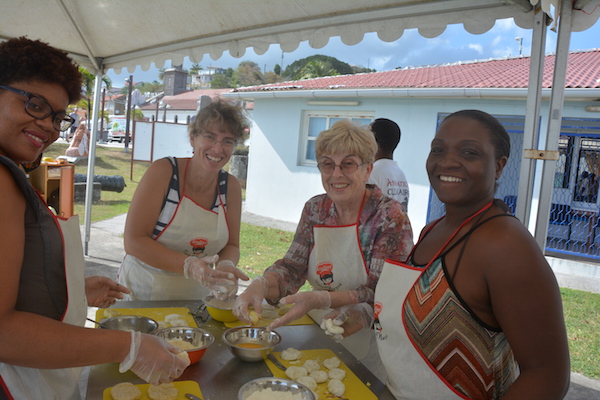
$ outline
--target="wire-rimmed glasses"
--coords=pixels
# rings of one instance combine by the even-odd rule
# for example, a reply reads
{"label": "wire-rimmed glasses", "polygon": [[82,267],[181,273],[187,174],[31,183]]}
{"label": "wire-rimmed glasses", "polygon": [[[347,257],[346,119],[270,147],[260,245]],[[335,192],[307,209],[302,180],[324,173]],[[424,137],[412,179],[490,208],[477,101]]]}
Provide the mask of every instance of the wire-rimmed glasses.
{"label": "wire-rimmed glasses", "polygon": [[358,168],[360,166],[364,165],[364,163],[359,164],[354,161],[350,160],[344,161],[338,165],[333,162],[334,161],[326,160],[318,163],[317,166],[320,172],[328,175],[333,173],[336,167],[340,168],[341,172],[347,175],[354,173]]}

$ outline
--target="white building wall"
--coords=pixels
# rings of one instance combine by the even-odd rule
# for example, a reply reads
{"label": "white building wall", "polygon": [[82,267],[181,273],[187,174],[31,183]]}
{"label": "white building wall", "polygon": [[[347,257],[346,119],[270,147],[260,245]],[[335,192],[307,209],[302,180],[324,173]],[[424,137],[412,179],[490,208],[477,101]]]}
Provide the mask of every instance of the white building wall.
{"label": "white building wall", "polygon": [[[354,110],[375,111],[375,118],[383,117],[391,119],[398,123],[402,131],[401,142],[394,155],[394,159],[406,174],[410,189],[409,216],[416,237],[426,222],[430,191],[425,165],[430,143],[435,133],[438,113],[443,112],[449,113],[463,109],[475,108],[497,115],[524,115],[526,100],[458,99],[391,98],[359,98],[361,105],[354,107],[310,106],[306,104],[307,99],[281,98],[270,99],[256,98],[254,106],[254,123],[251,137],[246,198],[246,210],[255,214],[291,222],[298,222],[304,204],[310,197],[324,192],[317,167],[299,166],[299,155],[302,115],[304,110]],[[584,111],[586,103],[570,103],[566,102],[562,117],[596,118],[600,115]],[[541,131],[545,133],[547,126],[548,102],[542,104]],[[534,205],[539,186],[540,163],[537,170],[538,184],[534,194]],[[535,217],[534,210],[531,215],[534,223]],[[510,157],[521,157],[517,153]]]}

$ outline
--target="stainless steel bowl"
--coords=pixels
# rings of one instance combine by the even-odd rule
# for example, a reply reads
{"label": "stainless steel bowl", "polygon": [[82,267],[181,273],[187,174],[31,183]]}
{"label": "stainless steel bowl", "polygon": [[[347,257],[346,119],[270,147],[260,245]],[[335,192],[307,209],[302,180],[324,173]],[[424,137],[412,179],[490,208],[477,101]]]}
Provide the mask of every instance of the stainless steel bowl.
{"label": "stainless steel bowl", "polygon": [[278,392],[287,392],[293,394],[300,394],[303,400],[316,400],[313,392],[303,385],[291,380],[272,377],[266,377],[262,378],[258,378],[248,382],[241,387],[238,393],[238,400],[245,400],[254,393],[269,388],[273,391]]}
{"label": "stainless steel bowl", "polygon": [[[276,331],[269,331],[264,327],[256,327],[242,326],[232,328],[224,332],[222,336],[222,340],[229,348],[233,355],[246,362],[255,362],[264,360],[273,350],[274,347],[281,342],[281,337]],[[259,347],[251,348],[247,346],[261,346]]]}
{"label": "stainless steel bowl", "polygon": [[122,315],[100,321],[100,327],[106,329],[111,329],[125,331],[138,331],[144,333],[153,333],[158,327],[158,323],[154,320],[150,318],[142,316],[126,315]]}
{"label": "stainless steel bowl", "polygon": [[200,360],[206,351],[206,350],[214,341],[214,336],[204,329],[192,327],[171,327],[162,329],[156,332],[155,335],[161,337],[166,340],[179,339],[191,343],[195,348],[186,350],[190,358],[191,364],[194,364]]}

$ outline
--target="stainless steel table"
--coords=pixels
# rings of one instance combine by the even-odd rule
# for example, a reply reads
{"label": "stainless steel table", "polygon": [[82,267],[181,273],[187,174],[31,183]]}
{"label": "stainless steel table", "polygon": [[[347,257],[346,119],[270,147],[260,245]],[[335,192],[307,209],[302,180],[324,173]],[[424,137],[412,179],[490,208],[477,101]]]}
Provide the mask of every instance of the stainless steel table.
{"label": "stainless steel table", "polygon": [[[253,379],[273,375],[264,362],[250,363],[243,362],[233,356],[221,339],[222,333],[227,329],[223,323],[215,321],[210,318],[205,322],[195,317],[198,326],[212,333],[215,337],[215,341],[207,350],[204,356],[198,363],[187,368],[178,380],[190,380],[198,382],[205,400],[236,400],[239,388],[245,383]],[[395,400],[383,382],[380,381],[349,352],[341,345],[330,339],[317,324],[286,326],[276,329],[282,335],[282,341],[274,350],[281,351],[289,347],[301,350],[316,349],[330,349],[365,383],[370,383],[369,388],[380,400]],[[91,367],[88,385],[87,400],[100,400],[105,389],[118,383],[127,381],[137,384],[146,383],[129,371],[124,374],[118,373],[118,363],[110,363]],[[201,301],[126,301],[116,303],[115,308],[186,307],[193,311],[202,305]]]}

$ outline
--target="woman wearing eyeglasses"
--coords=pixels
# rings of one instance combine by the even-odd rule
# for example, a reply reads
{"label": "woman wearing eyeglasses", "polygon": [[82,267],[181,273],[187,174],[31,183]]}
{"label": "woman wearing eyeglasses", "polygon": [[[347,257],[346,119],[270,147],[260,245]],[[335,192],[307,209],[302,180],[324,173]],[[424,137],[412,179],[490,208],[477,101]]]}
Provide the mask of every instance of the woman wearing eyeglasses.
{"label": "woman wearing eyeglasses", "polygon": [[65,112],[66,107],[80,98],[82,78],[78,68],[66,54],[39,41],[17,38],[0,43],[0,189],[0,277],[0,399],[80,399],[79,384],[82,366],[120,361],[120,370],[124,372],[130,369],[143,379],[151,383],[168,382],[180,376],[188,363],[176,356],[178,349],[156,336],[130,332],[84,328],[87,306],[108,307],[128,289],[103,276],[84,277],[85,265],[77,217],[66,220],[54,216],[28,181],[22,166],[35,167],[43,153],[73,121]]}
{"label": "woman wearing eyeglasses", "polygon": [[[272,303],[295,304],[286,314],[272,322],[269,328],[274,329],[301,317],[313,309],[310,315],[318,322],[328,309],[361,303],[373,304],[374,291],[385,259],[404,260],[412,246],[412,231],[409,220],[401,204],[383,195],[378,187],[367,184],[377,149],[377,144],[371,131],[366,127],[358,127],[348,120],[337,121],[329,130],[321,132],[316,141],[316,155],[325,193],[314,197],[306,203],[292,244],[284,258],[277,261],[265,271],[264,275],[255,279],[237,300],[234,312],[241,320],[249,321],[248,307],[252,306],[260,315],[263,298]],[[350,351],[382,379],[382,375],[372,332],[366,330],[341,341]],[[311,292],[297,292],[307,279],[313,288]]]}
{"label": "woman wearing eyeglasses", "polygon": [[239,236],[241,216],[241,188],[237,179],[222,169],[229,160],[236,144],[244,138],[246,123],[241,106],[218,99],[200,110],[189,128],[190,143],[193,149],[193,156],[189,158],[170,157],[158,160],[149,167],[136,190],[128,212],[125,229],[125,255],[119,274],[119,282],[129,288],[132,292],[125,298],[137,300],[175,300],[200,299],[211,293],[220,299],[226,299],[237,294],[237,279],[248,280],[247,276],[235,267],[239,259]]}

